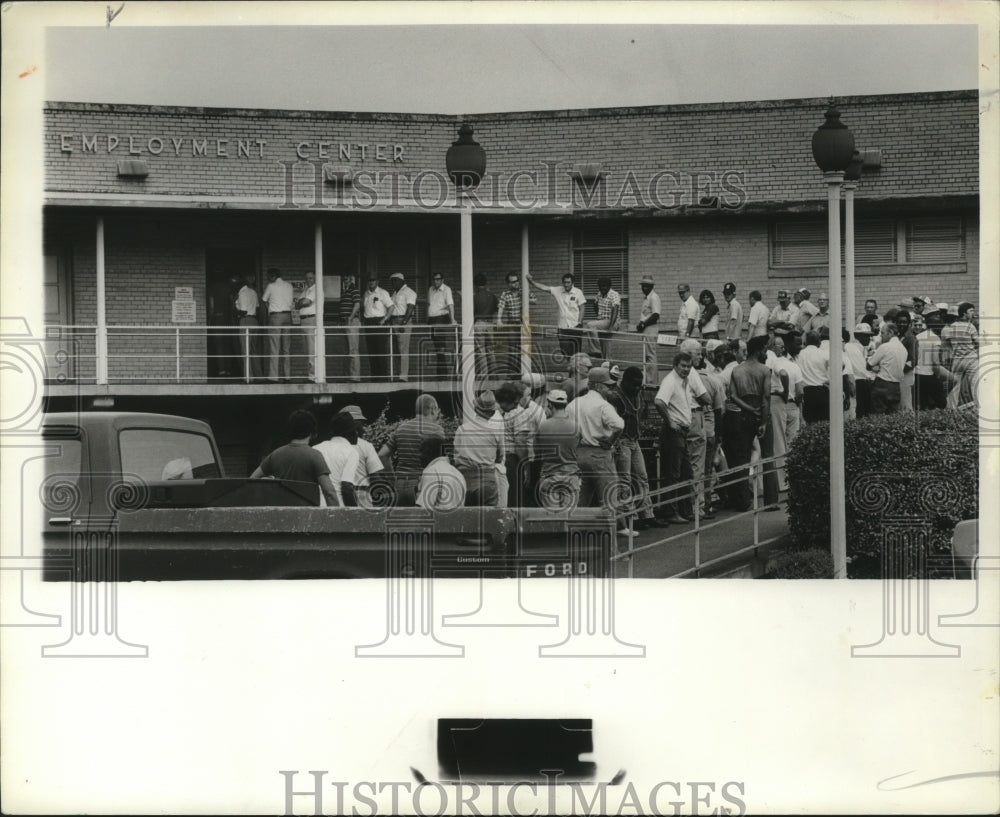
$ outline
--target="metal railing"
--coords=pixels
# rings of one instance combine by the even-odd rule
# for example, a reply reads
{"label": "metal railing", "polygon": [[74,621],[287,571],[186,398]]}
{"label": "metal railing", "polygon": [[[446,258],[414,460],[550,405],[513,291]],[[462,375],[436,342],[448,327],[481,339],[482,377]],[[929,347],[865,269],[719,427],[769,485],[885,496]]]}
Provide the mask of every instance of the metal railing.
{"label": "metal railing", "polygon": [[[241,383],[310,379],[315,367],[314,326],[216,326],[185,324],[154,325],[118,324],[106,327],[106,367],[108,383]],[[400,325],[323,326],[326,382],[350,381],[385,382],[402,379],[449,380],[458,378],[461,327],[457,324],[412,324]],[[495,325],[479,323],[474,326],[475,365],[479,376],[520,376],[523,343],[528,343],[534,372],[565,372],[568,357],[559,346],[578,348],[602,360],[605,350],[617,365],[643,367],[647,338],[635,332],[599,332],[593,335],[585,330],[560,330],[550,325]],[[95,325],[51,325],[45,328],[49,381],[95,383],[100,369],[99,332]],[[658,364],[670,362],[662,351],[677,341],[665,332],[653,340]]]}
{"label": "metal railing", "polygon": [[[634,578],[634,556],[639,553],[661,548],[679,540],[694,537],[694,565],[666,578],[677,578],[699,574],[702,570],[751,552],[756,553],[762,547],[772,543],[781,537],[760,538],[759,514],[776,506],[763,504],[760,500],[762,476],[765,469],[774,466],[776,471],[784,462],[786,454],[767,458],[756,459],[751,462],[653,490],[649,494],[654,511],[659,507],[674,506],[679,502],[690,501],[696,508],[693,518],[693,528],[661,538],[651,543],[629,548],[612,556],[612,562],[626,562],[628,578]],[[699,502],[709,490],[721,490],[738,484],[742,481],[749,481],[752,504],[750,509],[733,513],[725,518],[703,523],[697,508]],[[701,537],[704,532],[743,520],[748,516],[752,517],[753,543],[705,562],[701,562]],[[615,517],[632,531],[638,508],[627,508],[618,511]]]}
{"label": "metal railing", "polygon": [[[234,327],[177,324],[171,325],[109,325],[106,334],[107,377],[109,383],[244,383],[278,381],[307,381],[316,377],[315,327],[302,325]],[[382,383],[402,379],[456,379],[458,374],[460,327],[454,324],[411,324],[404,326],[323,326],[326,382],[360,380]],[[58,382],[97,382],[99,367],[99,329],[92,325],[49,325],[45,337],[47,380]]]}

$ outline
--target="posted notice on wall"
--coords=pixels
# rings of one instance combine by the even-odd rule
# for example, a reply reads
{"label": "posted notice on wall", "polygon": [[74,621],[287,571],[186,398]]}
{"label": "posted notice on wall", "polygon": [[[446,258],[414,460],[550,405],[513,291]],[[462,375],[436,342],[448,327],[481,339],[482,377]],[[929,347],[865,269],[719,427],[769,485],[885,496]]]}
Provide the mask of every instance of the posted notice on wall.
{"label": "posted notice on wall", "polygon": [[171,321],[174,323],[195,323],[196,319],[196,304],[194,300],[173,300],[171,305],[172,307],[172,314]]}

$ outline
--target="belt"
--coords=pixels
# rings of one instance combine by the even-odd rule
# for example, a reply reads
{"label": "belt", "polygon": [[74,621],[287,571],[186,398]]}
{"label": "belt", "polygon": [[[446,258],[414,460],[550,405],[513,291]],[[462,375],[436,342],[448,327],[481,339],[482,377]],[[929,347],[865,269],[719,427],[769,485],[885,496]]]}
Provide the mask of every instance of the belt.
{"label": "belt", "polygon": [[704,411],[704,407],[699,407],[695,408],[692,408],[691,411],[693,413],[698,412],[702,412]]}
{"label": "belt", "polygon": [[304,314],[300,313],[300,318],[314,318],[316,317],[316,313],[308,314]]}
{"label": "belt", "polygon": [[273,310],[268,313],[273,315],[276,314],[290,314],[290,310],[274,311]]}

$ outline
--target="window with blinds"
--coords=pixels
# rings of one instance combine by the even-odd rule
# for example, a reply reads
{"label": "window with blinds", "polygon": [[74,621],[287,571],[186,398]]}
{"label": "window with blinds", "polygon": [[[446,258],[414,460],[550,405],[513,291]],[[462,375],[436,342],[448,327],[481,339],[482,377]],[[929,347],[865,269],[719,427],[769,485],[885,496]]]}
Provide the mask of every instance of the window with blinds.
{"label": "window with blinds", "polygon": [[778,222],[774,224],[772,234],[772,266],[820,266],[828,263],[827,242],[827,226],[825,222],[799,222]]}
{"label": "window with blinds", "polygon": [[909,220],[906,225],[906,249],[907,259],[914,262],[951,262],[965,259],[965,238],[962,220],[958,217],[946,217],[942,218],[918,218]]}
{"label": "window with blinds", "polygon": [[[622,297],[621,318],[624,323],[628,318],[628,241],[627,230],[615,227],[590,226],[573,230],[573,273],[576,285],[589,300],[598,296],[597,279],[607,276],[611,281],[611,287]],[[587,319],[596,318],[596,308],[591,301],[587,303]]]}
{"label": "window with blinds", "polygon": [[[965,260],[965,240],[964,225],[961,216],[944,216],[903,219],[856,220],[855,225],[855,263],[860,266],[905,263],[953,263]],[[822,266],[828,263],[828,228],[826,220],[775,222],[771,227],[771,267]],[[840,258],[844,258],[843,233]]]}

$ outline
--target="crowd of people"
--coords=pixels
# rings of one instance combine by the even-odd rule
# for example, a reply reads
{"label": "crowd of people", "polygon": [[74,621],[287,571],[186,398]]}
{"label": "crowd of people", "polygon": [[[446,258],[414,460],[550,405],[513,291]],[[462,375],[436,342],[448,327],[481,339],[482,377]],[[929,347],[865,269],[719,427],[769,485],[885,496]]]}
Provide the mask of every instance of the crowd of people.
{"label": "crowd of people", "polygon": [[[646,358],[641,366],[588,355],[567,342],[566,370],[546,376],[528,373],[476,394],[471,412],[449,441],[442,427],[440,406],[430,393],[418,396],[413,417],[399,423],[378,452],[361,435],[366,420],[358,406],[348,406],[334,417],[321,443],[309,446],[316,429],[300,416],[290,444],[268,456],[255,474],[308,479],[319,484],[326,504],[372,506],[373,482],[380,483],[393,503],[447,510],[463,506],[540,507],[563,511],[578,506],[606,506],[622,521],[619,534],[632,537],[636,530],[713,518],[717,505],[747,512],[754,504],[754,481],[747,470],[755,457],[763,462],[761,509],[775,511],[786,482],[782,460],[802,424],[829,420],[831,318],[826,293],[819,293],[813,306],[808,289],[779,290],[774,308],[765,307],[759,291],[750,291],[746,320],[731,282],[721,289],[728,308],[723,312],[708,289],[695,301],[687,284],[678,287],[677,343],[670,371],[662,378]],[[842,329],[844,409],[847,418],[909,410],[966,406],[975,402],[979,336],[974,305],[966,301],[953,306],[919,296],[882,312],[872,299],[851,334]],[[609,301],[598,325],[585,326],[598,349],[620,319],[620,304],[603,281],[600,295]],[[658,419],[659,486],[653,502],[641,438],[649,433],[649,417]],[[660,320],[653,284],[643,280],[646,299],[636,331],[644,334]],[[582,298],[567,275],[561,288],[545,288],[568,309]],[[521,314],[512,294],[496,303],[498,314]]]}

